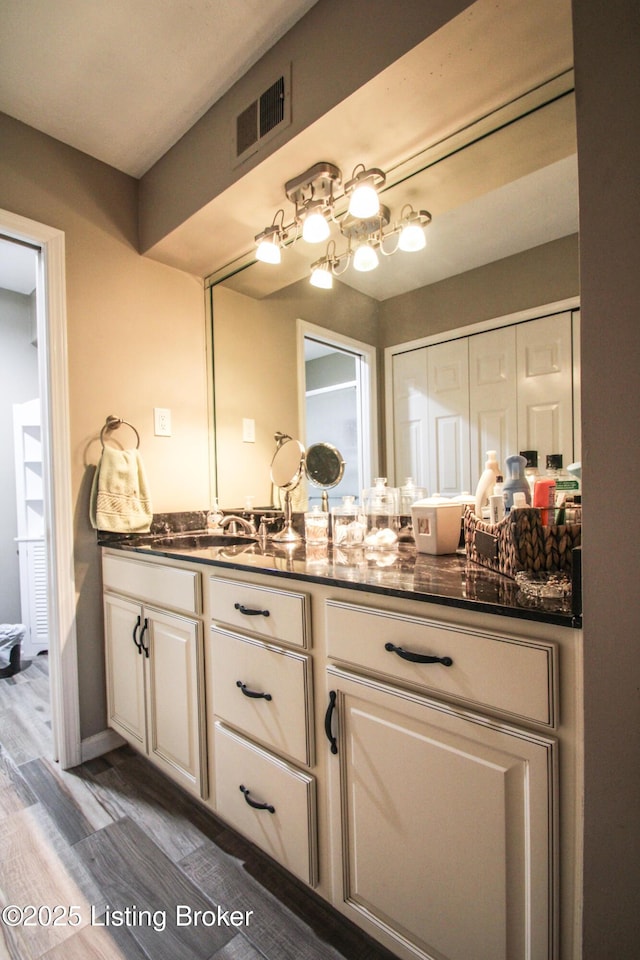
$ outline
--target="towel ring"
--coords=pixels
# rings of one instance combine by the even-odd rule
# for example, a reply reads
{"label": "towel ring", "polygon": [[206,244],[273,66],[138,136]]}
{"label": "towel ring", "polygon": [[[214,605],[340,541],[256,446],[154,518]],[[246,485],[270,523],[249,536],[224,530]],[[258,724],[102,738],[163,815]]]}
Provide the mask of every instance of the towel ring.
{"label": "towel ring", "polygon": [[100,440],[103,450],[105,446],[104,437],[106,432],[114,430],[123,425],[129,426],[135,434],[136,438],[136,449],[138,449],[140,445],[140,437],[136,428],[129,422],[113,415],[109,415],[100,433]]}

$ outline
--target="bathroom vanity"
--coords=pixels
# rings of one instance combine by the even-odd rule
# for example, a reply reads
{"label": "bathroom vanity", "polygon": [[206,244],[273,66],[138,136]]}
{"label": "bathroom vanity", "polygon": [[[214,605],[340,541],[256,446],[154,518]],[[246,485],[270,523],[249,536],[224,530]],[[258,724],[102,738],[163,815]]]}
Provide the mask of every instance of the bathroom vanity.
{"label": "bathroom vanity", "polygon": [[132,540],[103,548],[109,724],[217,814],[399,957],[489,960],[574,960],[580,861],[580,620],[568,610],[529,605],[510,579],[470,565],[462,556],[428,557],[405,545],[391,554],[340,553],[337,548],[251,542],[213,547],[180,546]]}

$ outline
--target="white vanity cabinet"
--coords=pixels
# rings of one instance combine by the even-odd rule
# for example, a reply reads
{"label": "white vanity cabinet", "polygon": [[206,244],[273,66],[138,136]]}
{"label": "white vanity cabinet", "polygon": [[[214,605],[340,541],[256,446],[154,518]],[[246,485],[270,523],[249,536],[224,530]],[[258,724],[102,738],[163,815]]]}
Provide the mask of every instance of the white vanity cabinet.
{"label": "white vanity cabinet", "polygon": [[312,681],[311,638],[308,595],[291,590],[283,590],[247,582],[240,577],[212,576],[208,583],[208,607],[211,620],[206,652],[210,745],[210,766],[214,772],[211,804],[218,814],[302,880],[315,887],[318,880],[318,855],[316,797],[316,777],[309,771],[315,761],[314,714]]}
{"label": "white vanity cabinet", "polygon": [[108,724],[186,789],[200,797],[205,797],[207,788],[204,725],[202,624],[197,615],[201,604],[198,572],[105,554],[103,565]]}
{"label": "white vanity cabinet", "polygon": [[[326,723],[334,764],[331,807],[336,812],[332,834],[335,904],[400,957],[445,960],[547,960],[556,956],[558,743],[549,726],[553,723],[556,652],[552,643],[526,643],[439,623],[330,600],[326,605],[328,668],[329,706]],[[535,719],[534,729],[500,718],[497,713]]]}

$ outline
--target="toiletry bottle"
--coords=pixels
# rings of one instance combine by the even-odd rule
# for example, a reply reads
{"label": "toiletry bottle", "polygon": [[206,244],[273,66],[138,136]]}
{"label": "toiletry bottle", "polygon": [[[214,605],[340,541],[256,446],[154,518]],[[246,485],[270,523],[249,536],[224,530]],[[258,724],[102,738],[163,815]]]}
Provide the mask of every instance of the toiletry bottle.
{"label": "toiletry bottle", "polygon": [[495,450],[488,450],[487,457],[484,470],[478,482],[475,493],[475,515],[482,518],[484,509],[489,501],[489,497],[493,495],[496,479],[500,472],[500,468],[496,458],[497,455]]}
{"label": "toiletry bottle", "polygon": [[546,476],[554,479],[556,486],[555,504],[556,508],[555,524],[561,524],[565,522],[565,514],[564,509],[567,496],[579,493],[580,486],[578,478],[563,469],[563,454],[552,454],[547,456],[547,465]]}
{"label": "toiletry bottle", "polygon": [[555,478],[546,476],[537,478],[534,488],[533,506],[540,509],[541,513],[541,520],[543,525],[548,526],[554,522],[555,514],[555,501],[556,489]]}
{"label": "toiletry bottle", "polygon": [[531,505],[531,493],[529,485],[524,472],[526,464],[526,459],[518,455],[513,455],[506,458],[507,474],[507,478],[504,483],[504,491],[505,507],[507,512],[512,508],[514,493],[519,492],[524,493],[526,503]]}
{"label": "toiletry bottle", "polygon": [[525,475],[529,483],[529,484],[533,501],[533,493],[536,479],[540,476],[538,465],[538,450],[526,450],[524,451],[520,451],[520,455],[526,458]]}

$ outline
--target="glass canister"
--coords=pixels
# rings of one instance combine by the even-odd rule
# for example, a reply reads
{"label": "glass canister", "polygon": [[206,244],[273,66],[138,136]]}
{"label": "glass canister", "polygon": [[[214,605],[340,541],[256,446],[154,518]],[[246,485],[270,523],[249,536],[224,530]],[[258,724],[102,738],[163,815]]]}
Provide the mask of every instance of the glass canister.
{"label": "glass canister", "polygon": [[309,543],[328,543],[328,514],[320,510],[316,504],[311,511],[305,513],[305,540]]}
{"label": "glass canister", "polygon": [[364,502],[367,530],[365,541],[367,545],[385,549],[395,547],[398,543],[397,491],[387,486],[386,478],[375,478],[374,486],[365,492]]}
{"label": "glass canister", "polygon": [[335,546],[346,547],[363,544],[366,531],[366,521],[362,510],[355,502],[355,496],[343,496],[341,506],[332,508],[332,539]]}

